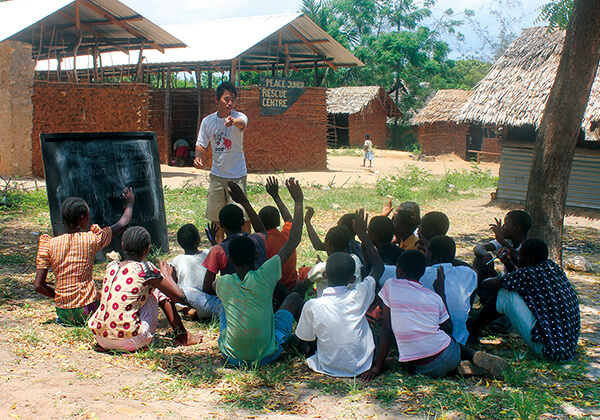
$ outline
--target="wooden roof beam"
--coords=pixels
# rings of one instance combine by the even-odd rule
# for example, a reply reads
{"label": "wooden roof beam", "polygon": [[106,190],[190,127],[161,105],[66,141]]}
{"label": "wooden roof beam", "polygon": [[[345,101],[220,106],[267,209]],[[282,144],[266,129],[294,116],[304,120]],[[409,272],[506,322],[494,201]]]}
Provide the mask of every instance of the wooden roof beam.
{"label": "wooden roof beam", "polygon": [[[143,16],[139,15],[134,15],[134,16],[123,18],[116,18],[117,21],[125,23],[130,22],[142,21],[144,19]],[[109,20],[102,20],[104,21],[99,21],[87,22],[85,23],[89,26],[98,26],[111,24],[113,23]]]}
{"label": "wooden roof beam", "polygon": [[[304,35],[300,33],[297,29],[290,25],[289,28],[295,35],[299,37],[302,42],[309,47],[312,51],[321,56],[322,56],[322,53],[313,45],[311,43]],[[324,62],[334,70],[337,71],[337,66],[334,65],[332,61],[328,60],[323,60]]]}
{"label": "wooden roof beam", "polygon": [[[141,33],[134,29],[128,26],[126,22],[122,22],[106,11],[93,3],[87,0],[76,0],[86,7],[91,10],[108,20],[112,23],[120,27],[136,37],[144,37]],[[147,45],[148,45],[164,54],[165,50],[160,46],[154,42],[148,40]]]}
{"label": "wooden roof beam", "polygon": [[[77,22],[76,18],[66,13],[61,10],[57,11],[57,13],[61,16],[70,21],[77,27]],[[80,28],[81,28],[90,33],[95,36],[95,33],[93,29],[87,25],[83,23],[79,23]]]}

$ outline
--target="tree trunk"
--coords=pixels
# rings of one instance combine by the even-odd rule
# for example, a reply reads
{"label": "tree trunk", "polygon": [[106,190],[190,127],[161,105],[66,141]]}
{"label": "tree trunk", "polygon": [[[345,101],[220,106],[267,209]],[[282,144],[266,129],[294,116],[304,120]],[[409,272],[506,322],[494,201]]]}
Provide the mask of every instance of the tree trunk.
{"label": "tree trunk", "polygon": [[562,55],[555,80],[548,99],[536,139],[526,201],[526,209],[533,219],[533,226],[530,236],[545,239],[550,251],[550,257],[558,262],[562,262],[562,245],[563,223],[568,182],[577,140],[600,58],[600,0],[576,0],[566,35]]}

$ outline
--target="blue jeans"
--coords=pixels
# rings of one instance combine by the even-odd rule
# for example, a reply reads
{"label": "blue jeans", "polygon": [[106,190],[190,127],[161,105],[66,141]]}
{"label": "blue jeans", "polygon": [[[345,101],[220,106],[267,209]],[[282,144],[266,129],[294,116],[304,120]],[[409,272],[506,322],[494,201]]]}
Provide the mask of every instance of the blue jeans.
{"label": "blue jeans", "polygon": [[[291,312],[285,309],[279,309],[274,315],[274,328],[275,338],[278,345],[278,349],[273,354],[263,357],[258,363],[260,366],[268,364],[278,359],[283,351],[284,345],[291,339],[294,318]],[[251,365],[255,363],[252,361],[239,360],[224,354],[223,355],[228,363],[237,367]],[[220,317],[220,333],[222,334],[226,329],[226,318],[224,309],[221,308]]]}
{"label": "blue jeans", "polygon": [[532,351],[538,355],[542,355],[543,343],[531,341],[531,332],[537,321],[535,317],[519,293],[501,288],[498,292],[496,304],[496,311],[507,316],[512,326],[516,329],[527,345]]}
{"label": "blue jeans", "polygon": [[215,295],[210,295],[195,287],[185,285],[181,285],[180,288],[184,293],[189,305],[195,309],[199,318],[209,318],[220,315],[221,310],[221,300]]}
{"label": "blue jeans", "polygon": [[415,369],[415,373],[420,374],[434,378],[439,378],[445,376],[450,372],[457,368],[461,360],[461,352],[459,344],[452,338],[450,343],[437,358],[427,364],[419,365],[414,365]]}

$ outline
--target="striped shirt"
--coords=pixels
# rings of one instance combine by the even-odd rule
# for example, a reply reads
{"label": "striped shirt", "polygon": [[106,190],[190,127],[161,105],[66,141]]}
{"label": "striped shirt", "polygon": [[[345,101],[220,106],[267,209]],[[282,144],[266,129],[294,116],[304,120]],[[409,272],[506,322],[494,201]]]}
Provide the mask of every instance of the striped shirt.
{"label": "striped shirt", "polygon": [[438,327],[450,317],[441,298],[435,293],[427,289],[418,282],[401,279],[389,279],[384,285],[379,294],[384,304],[390,308],[392,330],[397,341],[399,353],[399,362],[405,362],[418,360],[437,354],[450,344],[451,338]]}
{"label": "striped shirt", "polygon": [[47,235],[40,235],[36,264],[36,269],[52,269],[56,277],[55,290],[55,303],[58,308],[69,309],[80,308],[100,299],[100,296],[93,283],[92,273],[95,254],[110,243],[112,239],[112,232],[110,226],[102,229],[94,223],[88,232],[67,233],[53,238]]}

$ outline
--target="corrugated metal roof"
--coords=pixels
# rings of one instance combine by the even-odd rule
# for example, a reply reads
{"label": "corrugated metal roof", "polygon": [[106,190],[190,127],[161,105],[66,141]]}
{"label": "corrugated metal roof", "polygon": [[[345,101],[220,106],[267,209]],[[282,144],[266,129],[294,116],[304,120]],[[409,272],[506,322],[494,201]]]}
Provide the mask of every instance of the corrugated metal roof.
{"label": "corrugated metal roof", "polygon": [[[88,46],[97,43],[101,50],[110,50],[115,51],[120,48],[126,50],[139,49],[144,38],[144,49],[156,48],[161,49],[179,47],[186,47],[184,43],[130,8],[117,0],[79,0],[79,19],[81,24],[82,48],[77,51],[79,55],[89,54]],[[10,40],[28,42],[34,46],[34,56],[46,59],[49,48],[65,50],[67,56],[73,54],[73,47],[78,41],[75,24],[76,2],[72,0],[13,0],[6,2],[0,2],[0,40]]]}
{"label": "corrugated metal roof", "polygon": [[[287,46],[290,56],[290,63],[298,68],[314,66],[314,58],[319,59],[321,68],[324,61],[330,61],[333,67],[362,66],[362,62],[308,18],[302,14],[273,15],[181,24],[164,26],[165,30],[183,40],[189,47],[167,50],[164,55],[154,51],[144,51],[145,63],[153,67],[187,64],[188,69],[200,63],[202,70],[210,69],[214,70],[216,66],[228,64],[234,59],[239,59],[241,70],[249,70],[253,67],[263,70],[277,61],[280,69],[285,61],[281,55],[277,58],[280,30],[282,46]],[[133,57],[120,53],[102,54],[103,67],[131,65],[136,64],[138,52],[133,51]],[[56,68],[56,63],[51,60],[50,63],[38,62],[38,72]],[[86,68],[88,59],[82,58],[77,61],[77,69]],[[312,47],[308,46],[303,40],[312,41]],[[72,64],[65,63],[66,68],[72,68]]]}
{"label": "corrugated metal roof", "polygon": [[[568,184],[566,206],[600,210],[600,154],[585,154],[576,151]],[[498,187],[498,199],[512,202],[525,203],[527,190],[532,161],[533,149],[517,148],[503,146],[502,151]]]}

